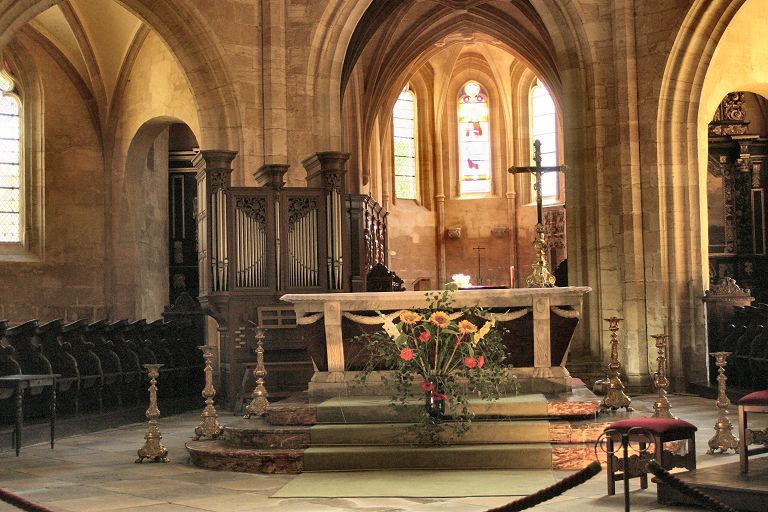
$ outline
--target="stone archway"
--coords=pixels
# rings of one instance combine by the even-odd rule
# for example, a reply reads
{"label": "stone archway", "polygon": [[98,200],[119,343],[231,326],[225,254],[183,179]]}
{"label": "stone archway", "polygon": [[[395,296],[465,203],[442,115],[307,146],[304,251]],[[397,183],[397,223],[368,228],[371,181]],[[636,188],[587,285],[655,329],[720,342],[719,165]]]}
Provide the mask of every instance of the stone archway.
{"label": "stone archway", "polygon": [[[702,295],[708,281],[706,219],[706,188],[700,183],[707,164],[707,124],[717,103],[705,105],[705,78],[713,61],[713,56],[726,29],[746,0],[697,0],[690,8],[677,35],[666,63],[661,83],[656,126],[655,165],[649,164],[642,180],[643,188],[654,192],[645,196],[644,206],[653,228],[646,230],[646,285],[649,307],[649,327],[668,333],[679,342],[671,346],[670,362],[673,381],[679,389],[685,382],[706,381],[706,333]],[[720,93],[715,102],[720,101],[724,93]]]}
{"label": "stone archway", "polygon": [[[121,4],[157,31],[185,72],[195,96],[201,123],[201,144],[203,148],[242,150],[241,123],[240,111],[233,83],[223,59],[221,50],[211,29],[198,11],[194,7],[168,2],[148,0],[118,0]],[[0,0],[0,47],[4,46],[24,24],[40,13],[63,0]]]}

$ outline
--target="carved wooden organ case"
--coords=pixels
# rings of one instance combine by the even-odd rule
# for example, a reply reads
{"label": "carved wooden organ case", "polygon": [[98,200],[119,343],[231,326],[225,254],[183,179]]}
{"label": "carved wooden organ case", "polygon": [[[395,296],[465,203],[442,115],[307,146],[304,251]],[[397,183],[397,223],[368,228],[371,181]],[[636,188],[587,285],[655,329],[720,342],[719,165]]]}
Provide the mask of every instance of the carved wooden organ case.
{"label": "carved wooden organ case", "polygon": [[[764,134],[749,133],[750,129],[745,110],[745,92],[734,92],[728,94],[721,103],[709,128],[707,182],[710,283],[712,287],[724,277],[732,277],[743,287],[749,288],[758,301],[768,301],[768,242],[766,238],[766,184],[768,180],[768,140]],[[749,112],[755,116],[759,112]]]}
{"label": "carved wooden organ case", "polygon": [[266,328],[267,382],[287,389],[298,384],[305,388],[312,369],[303,341],[296,331],[296,321],[292,306],[280,302],[279,298],[285,293],[321,293],[365,290],[365,276],[375,263],[386,263],[386,213],[370,196],[348,195],[345,190],[345,163],[349,155],[337,152],[317,153],[303,162],[307,175],[307,187],[286,187],[283,178],[289,166],[281,164],[265,165],[254,175],[259,187],[238,187],[231,184],[232,161],[237,154],[229,151],[202,151],[205,167],[197,174],[198,194],[198,257],[200,277],[200,302],[204,310],[217,320],[220,339],[221,398],[231,403],[238,393],[246,363],[253,360],[253,327]]}

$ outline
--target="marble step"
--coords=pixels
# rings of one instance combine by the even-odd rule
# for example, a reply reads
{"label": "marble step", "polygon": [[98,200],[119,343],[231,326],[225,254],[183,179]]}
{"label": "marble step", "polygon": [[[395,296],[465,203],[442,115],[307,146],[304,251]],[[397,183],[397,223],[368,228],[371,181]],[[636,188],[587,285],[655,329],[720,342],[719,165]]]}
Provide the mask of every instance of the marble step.
{"label": "marble step", "polygon": [[223,441],[207,441],[188,441],[185,446],[189,454],[192,464],[198,467],[215,470],[254,473],[266,473],[297,474],[303,472],[303,449],[258,449],[236,448],[229,446]]}
{"label": "marble step", "polygon": [[381,469],[552,469],[551,445],[545,443],[518,444],[459,445],[422,447],[418,446],[332,446],[310,447],[304,451],[304,471],[376,470]]}
{"label": "marble step", "polygon": [[225,425],[223,436],[224,443],[234,448],[261,449],[284,449],[305,448],[310,445],[310,426],[293,426],[271,425],[263,418],[253,418],[251,419],[239,419]]}
{"label": "marble step", "polygon": [[[276,473],[296,474],[304,470],[304,449],[290,448],[277,448],[273,449],[232,447],[222,440],[214,441],[189,441],[186,446],[192,463],[196,466],[207,469],[269,474]],[[551,444],[551,468],[557,470],[579,470],[595,459],[594,444]],[[597,455],[601,462],[605,462],[605,454],[598,449]],[[484,450],[485,457],[490,458],[495,457],[496,452],[490,453]],[[519,454],[515,457],[526,457],[526,454]],[[437,448],[430,447],[424,449],[433,450]],[[482,445],[483,449],[489,445]]]}
{"label": "marble step", "polygon": [[[316,405],[316,413],[317,423],[409,423],[421,421],[425,411],[424,400],[409,400],[403,405],[393,406],[387,397],[360,397],[338,397],[330,399]],[[476,399],[470,399],[470,407],[476,418],[548,418],[548,402],[543,394],[526,394],[528,395],[506,396],[494,401],[487,401]],[[450,417],[454,413],[449,403],[446,409],[446,415]]]}
{"label": "marble step", "polygon": [[[344,444],[354,445],[373,444],[409,444],[415,442],[416,436],[412,429],[413,424],[396,423],[348,424],[320,424],[313,426],[277,426],[269,424],[264,418],[254,418],[249,420],[239,419],[227,424],[224,429],[223,441],[232,448],[265,449],[282,449],[305,448],[311,445]],[[532,420],[510,420],[502,421],[478,420],[473,422],[470,431],[460,438],[451,435],[451,426],[447,426],[443,442],[455,444],[512,443],[546,442],[552,444],[584,444],[591,447],[609,423],[604,421]]]}
{"label": "marble step", "polygon": [[[389,397],[376,396],[340,397],[314,401],[305,393],[300,393],[286,400],[270,404],[267,415],[267,421],[273,425],[312,425],[316,423],[357,423],[376,422],[383,423],[420,421],[419,417],[423,412],[424,402],[420,399],[410,400],[405,407],[392,408]],[[504,397],[494,402],[479,400],[471,400],[473,409],[478,417],[544,418],[555,419],[593,418],[599,409],[599,398],[580,384],[569,393],[547,394],[524,394]]]}
{"label": "marble step", "polygon": [[[412,445],[418,442],[417,425],[412,423],[376,423],[374,424],[317,424],[309,429],[311,446],[336,445]],[[446,423],[441,439],[444,443],[457,444],[489,444],[550,443],[549,422],[545,420],[531,421],[519,420],[521,421],[473,421],[468,431],[459,437],[455,432],[451,423]]]}

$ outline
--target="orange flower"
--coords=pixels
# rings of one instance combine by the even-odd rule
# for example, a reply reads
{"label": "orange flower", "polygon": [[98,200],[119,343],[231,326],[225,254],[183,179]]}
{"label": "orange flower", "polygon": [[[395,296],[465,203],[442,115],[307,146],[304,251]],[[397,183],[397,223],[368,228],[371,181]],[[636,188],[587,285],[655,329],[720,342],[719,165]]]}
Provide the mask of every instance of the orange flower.
{"label": "orange flower", "polygon": [[478,368],[482,368],[485,362],[485,360],[484,355],[480,355],[477,360],[477,366]]}
{"label": "orange flower", "polygon": [[431,339],[431,335],[428,331],[424,331],[419,334],[418,339],[422,342],[427,342]]}
{"label": "orange flower", "polygon": [[473,333],[477,331],[477,326],[467,320],[463,320],[458,323],[459,333],[464,334]]}
{"label": "orange flower", "polygon": [[413,351],[411,348],[405,347],[407,348],[403,348],[400,352],[400,356],[404,361],[408,361],[412,360],[414,356]]}
{"label": "orange flower", "polygon": [[402,322],[408,325],[413,325],[422,320],[422,316],[417,313],[412,311],[403,311],[399,317]]}
{"label": "orange flower", "polygon": [[464,365],[468,368],[474,368],[476,367],[478,363],[476,359],[473,357],[469,356],[464,358]]}
{"label": "orange flower", "polygon": [[448,314],[442,311],[437,311],[430,316],[429,321],[441,328],[449,327],[450,323],[450,318]]}

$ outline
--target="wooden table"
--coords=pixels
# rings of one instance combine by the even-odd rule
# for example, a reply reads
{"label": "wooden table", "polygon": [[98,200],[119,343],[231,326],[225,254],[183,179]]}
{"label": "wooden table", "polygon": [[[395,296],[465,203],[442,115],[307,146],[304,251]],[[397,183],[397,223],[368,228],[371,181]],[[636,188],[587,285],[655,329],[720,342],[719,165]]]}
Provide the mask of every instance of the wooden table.
{"label": "wooden table", "polygon": [[49,412],[51,440],[51,449],[54,449],[55,431],[56,403],[56,379],[61,376],[58,374],[50,374],[30,375],[20,374],[0,377],[0,388],[15,389],[16,404],[15,419],[15,444],[16,456],[19,456],[21,447],[21,437],[23,422],[23,404],[24,390],[39,387],[50,387]]}

